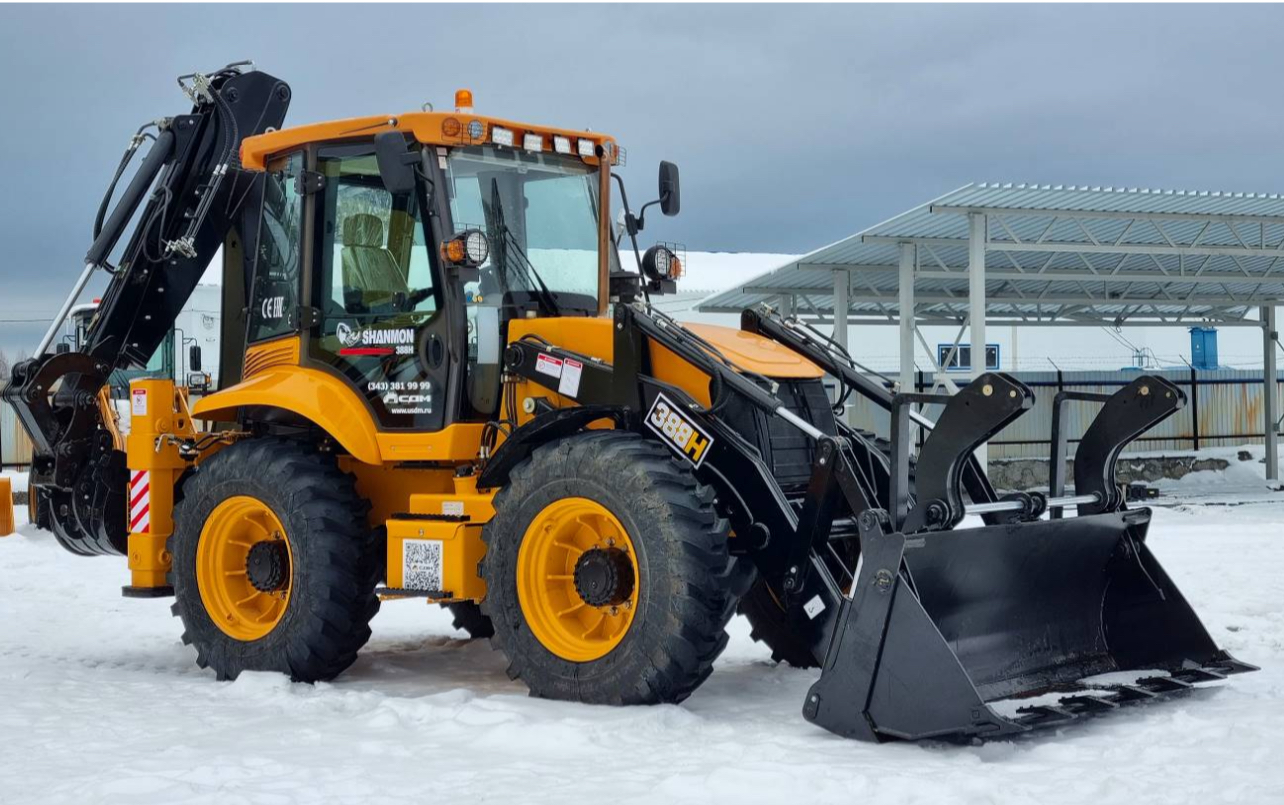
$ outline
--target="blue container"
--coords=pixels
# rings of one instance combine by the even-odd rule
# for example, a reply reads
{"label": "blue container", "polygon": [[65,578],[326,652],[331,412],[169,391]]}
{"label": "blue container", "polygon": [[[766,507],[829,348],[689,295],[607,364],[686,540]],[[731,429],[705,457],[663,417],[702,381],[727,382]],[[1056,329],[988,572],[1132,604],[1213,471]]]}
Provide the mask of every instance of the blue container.
{"label": "blue container", "polygon": [[1219,364],[1217,340],[1217,329],[1213,327],[1193,327],[1189,329],[1191,340],[1192,364],[1195,369],[1204,370],[1213,370],[1219,368]]}

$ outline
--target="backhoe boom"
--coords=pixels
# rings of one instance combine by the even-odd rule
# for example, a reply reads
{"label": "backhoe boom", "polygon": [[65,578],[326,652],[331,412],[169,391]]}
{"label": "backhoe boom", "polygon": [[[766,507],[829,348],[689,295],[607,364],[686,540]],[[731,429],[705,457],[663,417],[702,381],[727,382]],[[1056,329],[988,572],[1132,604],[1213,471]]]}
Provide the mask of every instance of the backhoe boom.
{"label": "backhoe boom", "polygon": [[[50,332],[54,334],[97,269],[112,275],[81,351],[58,354],[49,351],[53,338],[47,335],[34,358],[16,365],[3,396],[14,408],[34,444],[31,480],[33,496],[40,495],[43,522],[70,551],[86,555],[125,553],[127,534],[125,511],[127,483],[124,452],[118,449],[114,426],[99,404],[99,394],[114,369],[142,368],[165,337],[225,238],[237,225],[242,208],[261,194],[262,175],[240,169],[239,149],[242,138],[280,127],[290,100],[289,85],[265,73],[230,66],[198,80],[191,113],[156,121],[153,145],[110,215],[99,217],[84,271]],[[140,129],[122,161],[117,180],[146,135]],[[128,233],[129,237],[116,266],[108,262],[115,245]]]}

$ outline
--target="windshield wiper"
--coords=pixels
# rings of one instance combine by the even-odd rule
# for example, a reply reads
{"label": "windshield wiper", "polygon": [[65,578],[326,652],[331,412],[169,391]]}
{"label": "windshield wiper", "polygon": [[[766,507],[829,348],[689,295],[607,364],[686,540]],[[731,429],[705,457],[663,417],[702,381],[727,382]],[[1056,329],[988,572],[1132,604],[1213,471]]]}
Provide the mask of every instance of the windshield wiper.
{"label": "windshield wiper", "polygon": [[546,305],[550,315],[557,316],[561,312],[555,296],[548,287],[537,270],[506,225],[501,220],[499,227],[504,236],[506,243],[514,249],[522,264],[528,285],[532,286],[532,290],[538,290],[540,298]]}
{"label": "windshield wiper", "polygon": [[531,291],[535,291],[550,316],[557,316],[560,312],[556,299],[506,224],[502,201],[500,195],[497,179],[491,178],[491,203],[483,202],[484,210],[490,228],[499,230],[503,237],[503,248],[498,251],[502,258],[502,268],[506,272],[509,267],[507,257],[510,245],[520,259],[524,282]]}

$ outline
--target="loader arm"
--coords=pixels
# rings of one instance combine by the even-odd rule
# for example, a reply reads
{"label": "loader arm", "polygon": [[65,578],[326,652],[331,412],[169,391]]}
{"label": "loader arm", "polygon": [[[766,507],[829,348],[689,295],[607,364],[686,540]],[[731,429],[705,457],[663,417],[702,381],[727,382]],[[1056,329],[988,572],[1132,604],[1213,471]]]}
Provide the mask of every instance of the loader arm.
{"label": "loader arm", "polygon": [[[1000,737],[1186,689],[1195,684],[1255,669],[1220,650],[1145,544],[1150,510],[1130,511],[1113,492],[1113,462],[1128,443],[1181,408],[1181,392],[1147,375],[1108,397],[1081,444],[1076,463],[1076,494],[996,493],[972,451],[1033,405],[1033,392],[1008,375],[987,373],[955,395],[889,394],[846,367],[850,358],[837,345],[821,343],[809,329],[772,316],[746,313],[741,327],[773,339],[827,370],[849,390],[885,405],[891,415],[890,479],[883,488],[857,457],[864,435],[843,427],[824,431],[792,414],[775,393],[778,384],[737,369],[678,323],[645,308],[616,306],[613,362],[595,361],[544,340],[516,341],[505,354],[507,371],[554,391],[559,381],[537,371],[540,356],[584,363],[576,400],[584,409],[548,407],[500,448],[478,485],[500,484],[507,451],[525,451],[541,435],[609,416],[619,426],[659,440],[714,490],[714,499],[736,535],[733,551],[753,561],[795,643],[811,654],[823,670],[804,703],[805,718],[837,734],[869,740]],[[741,437],[726,412],[734,400],[791,424],[814,441],[813,462],[805,496],[788,496],[751,440]],[[649,373],[648,344],[660,345],[711,379],[708,402]],[[918,469],[910,479],[909,406],[915,402],[943,405],[920,451]],[[1060,698],[1052,705],[1011,701],[1055,692]],[[1047,509],[1078,508],[1076,517],[1044,520]],[[983,526],[962,523],[966,513],[981,515]]]}
{"label": "loader arm", "polygon": [[[102,204],[81,276],[32,359],[15,365],[4,395],[34,443],[30,484],[42,494],[49,525],[64,548],[84,555],[125,553],[127,539],[126,506],[127,469],[113,421],[105,421],[97,397],[114,370],[143,368],[173,324],[217,250],[231,231],[254,217],[242,213],[253,209],[261,194],[262,174],[242,171],[238,152],[243,138],[281,126],[291,97],[288,85],[272,76],[233,64],[211,74],[186,76],[178,82],[193,103],[191,111],[147,125],[133,138]],[[100,269],[112,275],[81,349],[54,355],[50,346],[83,289]],[[136,152],[147,138],[152,145],[111,213],[106,214],[117,183]],[[128,234],[116,265],[109,262],[116,245]],[[241,240],[252,241],[258,232],[245,231]],[[247,263],[255,251],[246,247]]]}

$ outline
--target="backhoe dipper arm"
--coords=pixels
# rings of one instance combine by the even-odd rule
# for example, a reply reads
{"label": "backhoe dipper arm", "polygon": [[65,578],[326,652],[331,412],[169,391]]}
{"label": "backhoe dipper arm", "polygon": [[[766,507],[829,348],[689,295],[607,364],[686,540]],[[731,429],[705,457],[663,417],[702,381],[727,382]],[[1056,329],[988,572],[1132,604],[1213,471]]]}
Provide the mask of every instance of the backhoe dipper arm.
{"label": "backhoe dipper arm", "polygon": [[[211,74],[190,76],[179,84],[194,104],[190,113],[157,121],[155,141],[114,209],[106,214],[115,180],[99,215],[83,272],[33,358],[14,366],[11,381],[3,393],[34,442],[31,487],[40,489],[51,526],[60,543],[73,552],[87,555],[123,553],[127,544],[125,455],[113,439],[114,423],[106,423],[97,397],[114,369],[144,367],[186,303],[210,261],[238,219],[242,203],[261,180],[261,174],[242,172],[238,155],[242,139],[282,125],[291,95],[288,85],[270,75],[232,65]],[[98,268],[112,274],[81,351],[59,354],[48,352],[67,315]],[[146,136],[135,134],[116,174],[117,181]],[[128,238],[116,266],[110,265],[109,256],[127,233]]]}

